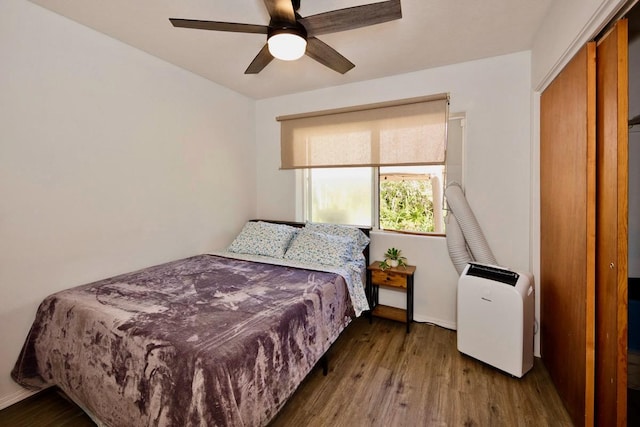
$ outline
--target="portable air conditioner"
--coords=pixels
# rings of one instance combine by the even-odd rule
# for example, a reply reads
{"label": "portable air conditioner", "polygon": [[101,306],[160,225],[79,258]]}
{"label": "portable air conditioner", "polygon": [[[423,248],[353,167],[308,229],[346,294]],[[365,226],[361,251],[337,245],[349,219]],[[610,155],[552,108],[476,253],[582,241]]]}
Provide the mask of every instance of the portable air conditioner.
{"label": "portable air conditioner", "polygon": [[528,273],[518,273],[511,270],[486,264],[470,263],[465,268],[458,282],[457,313],[457,347],[459,351],[517,377],[521,377],[533,367],[534,317],[534,300],[533,277]]}

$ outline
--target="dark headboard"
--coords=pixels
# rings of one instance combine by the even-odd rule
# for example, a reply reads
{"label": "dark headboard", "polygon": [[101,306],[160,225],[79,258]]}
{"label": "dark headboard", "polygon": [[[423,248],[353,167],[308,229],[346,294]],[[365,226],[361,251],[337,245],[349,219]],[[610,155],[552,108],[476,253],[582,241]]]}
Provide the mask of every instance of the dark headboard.
{"label": "dark headboard", "polygon": [[[299,228],[303,228],[306,224],[305,222],[287,221],[277,220],[257,219],[253,219],[250,221],[260,221],[278,224],[282,224],[291,226]],[[369,245],[367,245],[363,251],[363,255],[365,256],[366,265],[369,265],[370,261],[369,256]],[[355,226],[358,228],[368,237],[370,237],[371,227],[365,227]]]}

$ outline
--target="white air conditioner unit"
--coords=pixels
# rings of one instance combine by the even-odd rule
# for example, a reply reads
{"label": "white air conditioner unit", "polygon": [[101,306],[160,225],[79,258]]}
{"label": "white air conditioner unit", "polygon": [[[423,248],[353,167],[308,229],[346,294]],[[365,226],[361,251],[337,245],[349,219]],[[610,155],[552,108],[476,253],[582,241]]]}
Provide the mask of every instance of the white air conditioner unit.
{"label": "white air conditioner unit", "polygon": [[517,377],[521,377],[533,367],[534,325],[534,300],[533,277],[528,273],[519,273],[499,267],[471,262],[465,268],[458,282],[457,313],[457,346],[459,351]]}

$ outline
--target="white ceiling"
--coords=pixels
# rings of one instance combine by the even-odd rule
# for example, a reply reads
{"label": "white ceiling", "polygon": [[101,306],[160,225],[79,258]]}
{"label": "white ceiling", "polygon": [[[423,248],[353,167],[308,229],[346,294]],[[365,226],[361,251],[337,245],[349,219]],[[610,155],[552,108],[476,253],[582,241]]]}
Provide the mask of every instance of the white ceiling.
{"label": "white ceiling", "polygon": [[[203,77],[253,98],[258,99],[311,90],[521,51],[530,49],[533,38],[552,0],[401,0],[403,19],[372,26],[318,37],[356,64],[355,68],[343,75],[335,72],[306,56],[295,62],[273,61],[258,75],[245,75],[244,71],[265,43],[266,35],[235,33],[174,28],[167,18],[210,20],[268,25],[269,16],[262,0],[30,0],[35,3]],[[304,16],[375,2],[378,0],[301,0],[300,14]]]}

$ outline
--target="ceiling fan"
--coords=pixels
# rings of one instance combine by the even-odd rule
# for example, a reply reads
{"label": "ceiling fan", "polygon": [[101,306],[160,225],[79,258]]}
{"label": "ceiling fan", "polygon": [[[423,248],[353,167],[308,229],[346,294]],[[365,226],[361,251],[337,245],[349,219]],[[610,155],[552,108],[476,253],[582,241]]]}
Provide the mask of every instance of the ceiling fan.
{"label": "ceiling fan", "polygon": [[[305,54],[324,65],[342,74],[356,66],[331,47],[315,36],[359,28],[402,18],[400,0],[392,0],[335,10],[306,17],[300,16],[297,12],[300,6],[300,0],[263,0],[270,16],[269,25],[263,25],[169,18],[174,27],[231,32],[267,34],[267,42],[246,69],[245,74],[257,74],[267,66],[275,57],[286,60],[294,60]],[[297,45],[297,51],[291,52],[290,49],[295,49]]]}

